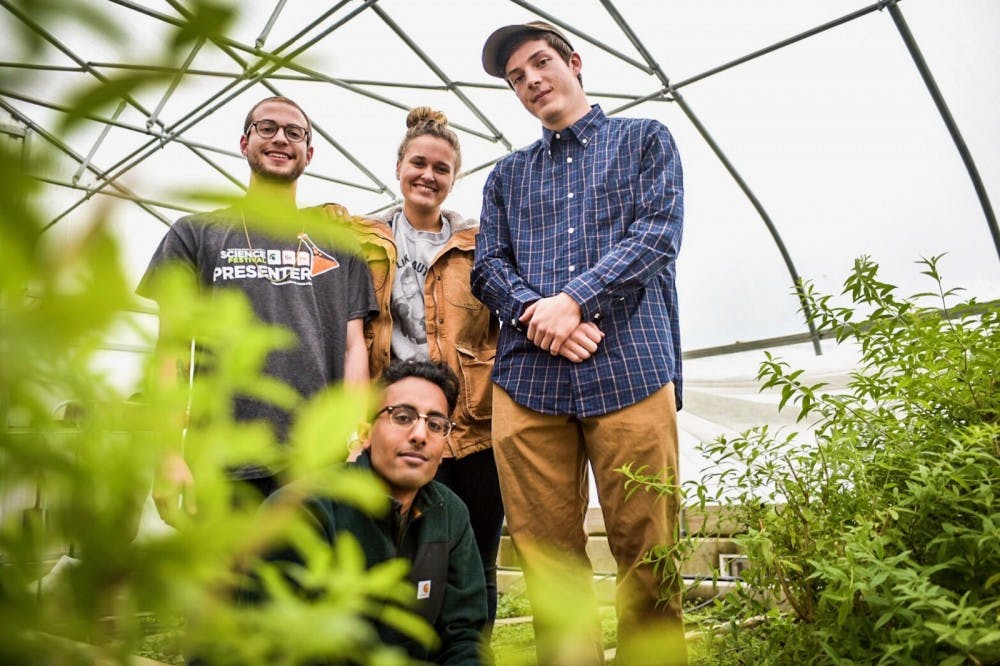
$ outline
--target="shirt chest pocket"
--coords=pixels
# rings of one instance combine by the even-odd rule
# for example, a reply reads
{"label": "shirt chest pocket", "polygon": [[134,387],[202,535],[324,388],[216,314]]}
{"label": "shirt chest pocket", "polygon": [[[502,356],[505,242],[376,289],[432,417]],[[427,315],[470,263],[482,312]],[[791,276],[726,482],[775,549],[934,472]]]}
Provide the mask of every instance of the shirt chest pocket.
{"label": "shirt chest pocket", "polygon": [[[440,281],[445,300],[449,305],[469,310],[478,311],[484,307],[482,303],[472,295],[470,283],[473,258],[471,253],[461,253],[454,252],[440,261],[446,262],[439,269],[433,270],[433,279]],[[432,279],[429,275],[427,279]]]}
{"label": "shirt chest pocket", "polygon": [[605,181],[594,186],[588,205],[589,218],[601,224],[630,222],[634,218],[635,208],[633,191],[631,187],[619,188],[611,186]]}
{"label": "shirt chest pocket", "polygon": [[594,237],[597,243],[598,257],[592,258],[592,261],[597,261],[617,245],[621,241],[635,217],[635,205],[632,189],[609,188],[607,183],[601,183],[594,187],[588,202],[588,217],[592,222]]}
{"label": "shirt chest pocket", "polygon": [[367,264],[370,270],[373,284],[376,293],[380,293],[385,288],[389,270],[389,261],[384,252],[371,250],[367,247],[365,252]]}
{"label": "shirt chest pocket", "polygon": [[416,588],[417,605],[416,610],[429,624],[435,624],[443,606],[447,589],[451,544],[447,541],[431,541],[419,545],[412,561],[410,577]]}

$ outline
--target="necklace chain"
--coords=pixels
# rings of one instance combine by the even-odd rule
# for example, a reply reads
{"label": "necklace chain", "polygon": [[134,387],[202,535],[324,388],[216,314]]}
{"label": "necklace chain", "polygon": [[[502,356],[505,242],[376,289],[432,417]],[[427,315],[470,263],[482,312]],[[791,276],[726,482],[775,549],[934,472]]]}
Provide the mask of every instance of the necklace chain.
{"label": "necklace chain", "polygon": [[[255,249],[251,242],[243,208],[240,209],[242,226],[247,244],[248,248],[252,251]],[[304,223],[297,237],[299,242],[296,251],[296,257],[300,251],[301,252],[303,244],[304,227]]]}
{"label": "necklace chain", "polygon": [[249,235],[244,213],[242,209],[240,209],[242,225],[248,247],[251,251],[254,250],[252,243],[251,243]]}
{"label": "necklace chain", "polygon": [[[298,235],[298,245],[295,254],[294,264],[298,267],[300,257],[304,243],[305,234],[304,223]],[[243,209],[240,210],[242,226],[248,249],[253,253],[255,249],[251,241]],[[277,281],[269,275],[268,280],[271,284],[276,285],[286,284],[284,280]],[[311,256],[310,261],[308,265],[311,265]]]}

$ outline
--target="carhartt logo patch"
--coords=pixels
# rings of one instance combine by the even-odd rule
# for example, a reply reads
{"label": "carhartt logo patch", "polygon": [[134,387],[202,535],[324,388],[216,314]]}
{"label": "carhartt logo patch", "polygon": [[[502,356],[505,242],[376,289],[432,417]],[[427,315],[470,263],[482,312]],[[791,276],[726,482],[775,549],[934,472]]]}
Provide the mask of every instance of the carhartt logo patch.
{"label": "carhartt logo patch", "polygon": [[418,582],[417,589],[417,599],[426,599],[430,597],[431,591],[431,580],[424,580]]}

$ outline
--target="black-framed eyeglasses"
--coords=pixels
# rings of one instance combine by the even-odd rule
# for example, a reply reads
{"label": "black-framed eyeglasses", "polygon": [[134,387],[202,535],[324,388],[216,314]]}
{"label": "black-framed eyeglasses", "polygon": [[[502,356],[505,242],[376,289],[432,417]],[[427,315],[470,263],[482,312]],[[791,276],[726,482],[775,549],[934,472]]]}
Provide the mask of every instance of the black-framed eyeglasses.
{"label": "black-framed eyeglasses", "polygon": [[258,135],[265,139],[269,139],[275,136],[279,129],[283,130],[286,138],[289,142],[296,143],[301,142],[307,138],[309,134],[309,130],[298,125],[292,124],[280,125],[275,121],[268,119],[263,119],[251,122],[246,131],[248,137],[252,128],[256,128]]}
{"label": "black-framed eyeglasses", "polygon": [[376,418],[383,413],[387,413],[391,423],[399,428],[408,430],[414,427],[419,419],[425,419],[428,434],[443,438],[449,435],[454,425],[447,417],[435,414],[422,414],[409,405],[391,405],[382,408],[375,414]]}

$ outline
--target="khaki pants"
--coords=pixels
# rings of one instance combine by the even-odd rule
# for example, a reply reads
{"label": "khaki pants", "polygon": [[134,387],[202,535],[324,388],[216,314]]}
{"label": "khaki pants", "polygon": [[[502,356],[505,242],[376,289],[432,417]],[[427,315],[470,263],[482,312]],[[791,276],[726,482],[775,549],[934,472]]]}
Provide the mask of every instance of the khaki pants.
{"label": "khaki pants", "polygon": [[[494,385],[493,408],[494,449],[508,528],[522,563],[534,614],[539,664],[573,664],[602,663],[591,568],[585,550],[584,518],[588,505],[588,460],[592,467],[611,550],[617,564],[618,652],[615,662],[624,665],[685,663],[680,585],[664,586],[661,575],[641,560],[652,547],[675,543],[679,497],[675,493],[664,496],[639,490],[626,499],[625,476],[615,470],[626,465],[649,476],[668,474],[675,483],[679,464],[674,386],[669,384],[642,401],[612,413],[590,418],[542,414],[516,404],[504,390]],[[586,629],[574,636],[566,634],[566,618],[576,613],[575,626],[582,620]],[[649,638],[656,644],[649,652]]]}

